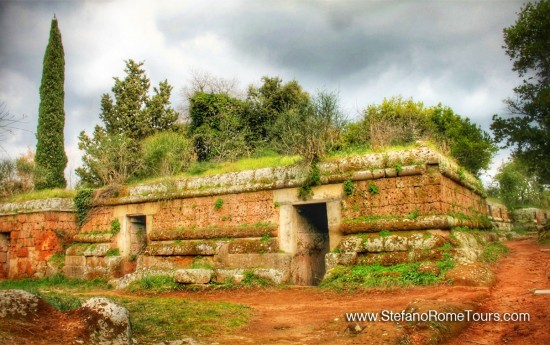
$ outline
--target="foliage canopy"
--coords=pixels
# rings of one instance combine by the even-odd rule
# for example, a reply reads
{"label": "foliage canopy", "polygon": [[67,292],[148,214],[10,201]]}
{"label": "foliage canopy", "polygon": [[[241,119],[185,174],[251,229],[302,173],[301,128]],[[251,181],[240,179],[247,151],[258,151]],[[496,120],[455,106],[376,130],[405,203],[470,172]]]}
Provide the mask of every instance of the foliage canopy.
{"label": "foliage canopy", "polygon": [[492,129],[498,142],[503,142],[505,147],[513,147],[513,154],[526,164],[530,172],[535,174],[540,181],[545,184],[550,184],[550,53],[550,1],[543,0],[536,3],[527,2],[518,14],[518,18],[515,24],[504,29],[504,46],[506,53],[513,62],[513,69],[523,80],[522,84],[513,89],[517,98],[505,100],[512,116],[504,118],[494,114],[493,118]]}
{"label": "foliage canopy", "polygon": [[170,105],[170,96],[172,88],[166,80],[161,82],[158,88],[153,88],[154,95],[149,96],[150,82],[144,71],[142,62],[138,63],[130,59],[126,63],[126,75],[125,79],[114,78],[115,84],[112,89],[114,98],[108,94],[104,94],[101,99],[101,118],[105,127],[95,126],[93,137],[89,137],[84,131],[79,134],[79,148],[85,152],[82,158],[84,166],[76,169],[77,174],[83,183],[94,186],[125,182],[142,167],[141,141],[157,132],[166,131],[176,131],[178,115]]}
{"label": "foliage canopy", "polygon": [[44,57],[42,79],[40,87],[40,100],[37,133],[37,142],[35,160],[36,164],[35,189],[66,188],[66,182],[64,175],[64,170],[67,164],[67,157],[64,150],[64,126],[65,122],[64,99],[64,70],[65,66],[64,53],[61,36],[55,16],[51,22],[51,26],[49,40]]}

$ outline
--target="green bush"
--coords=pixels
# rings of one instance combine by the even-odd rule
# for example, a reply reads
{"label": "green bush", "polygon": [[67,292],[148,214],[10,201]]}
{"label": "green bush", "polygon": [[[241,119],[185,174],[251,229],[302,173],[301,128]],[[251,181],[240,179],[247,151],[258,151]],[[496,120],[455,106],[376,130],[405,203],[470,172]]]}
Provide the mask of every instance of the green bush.
{"label": "green bush", "polygon": [[353,181],[351,180],[347,180],[343,182],[343,187],[345,195],[350,196],[352,195],[355,189],[355,186]]}
{"label": "green bush", "polygon": [[480,261],[485,262],[492,263],[496,262],[499,258],[505,255],[509,251],[507,247],[503,244],[500,242],[494,242],[486,245],[484,248],[480,258]]}
{"label": "green bush", "polygon": [[379,194],[379,189],[377,185],[373,183],[369,183],[368,188],[368,190],[371,195],[375,195]]}
{"label": "green bush", "polygon": [[94,190],[89,188],[79,189],[74,199],[74,203],[76,208],[78,225],[81,226],[83,225],[87,218],[88,213],[92,206],[92,202],[93,198]]}
{"label": "green bush", "polygon": [[182,172],[190,166],[195,160],[192,142],[184,135],[180,133],[168,131],[169,132],[160,132],[148,138],[142,143],[143,165],[138,175],[142,177],[170,176],[178,174]]}

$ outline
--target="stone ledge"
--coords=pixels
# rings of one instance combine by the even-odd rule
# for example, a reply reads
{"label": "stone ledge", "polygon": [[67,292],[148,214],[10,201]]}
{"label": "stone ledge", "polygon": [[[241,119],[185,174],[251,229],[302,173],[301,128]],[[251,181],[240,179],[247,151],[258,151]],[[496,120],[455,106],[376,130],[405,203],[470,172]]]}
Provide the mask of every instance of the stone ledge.
{"label": "stone ledge", "polygon": [[491,224],[488,222],[479,221],[475,220],[461,219],[447,215],[433,215],[431,216],[419,216],[414,219],[402,218],[388,219],[384,218],[353,222],[345,222],[340,225],[340,231],[344,234],[353,234],[363,232],[377,232],[382,230],[399,231],[437,229],[450,229],[456,227],[463,226],[471,228],[481,229],[490,228]]}
{"label": "stone ledge", "polygon": [[[158,201],[163,200],[241,193],[300,187],[306,179],[307,169],[303,166],[296,165],[287,167],[266,168],[200,177],[194,177],[184,178],[165,183],[146,184],[127,187],[127,195],[103,201],[103,205],[116,205]],[[340,183],[348,179],[359,181],[387,177],[406,176],[423,174],[428,166],[439,166],[439,171],[459,184],[479,194],[485,195],[480,182],[472,175],[464,171],[454,162],[432,148],[423,146],[406,150],[367,154],[362,156],[348,157],[333,161],[319,163],[322,184]]]}
{"label": "stone ledge", "polygon": [[32,200],[20,202],[0,203],[0,216],[24,213],[49,212],[75,212],[73,199],[61,198],[53,198],[49,199]]}
{"label": "stone ledge", "polygon": [[260,237],[265,235],[276,236],[278,227],[278,224],[271,224],[267,226],[228,226],[212,228],[207,227],[194,229],[184,229],[180,230],[176,229],[170,230],[161,230],[153,229],[149,234],[149,239],[152,241],[175,240],[215,239],[228,237],[235,238]]}

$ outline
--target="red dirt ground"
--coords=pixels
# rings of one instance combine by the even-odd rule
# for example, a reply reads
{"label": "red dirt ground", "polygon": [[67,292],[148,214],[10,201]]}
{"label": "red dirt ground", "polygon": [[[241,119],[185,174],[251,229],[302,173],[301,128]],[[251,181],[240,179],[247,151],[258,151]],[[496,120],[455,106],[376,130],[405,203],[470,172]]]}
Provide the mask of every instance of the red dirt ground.
{"label": "red dirt ground", "polygon": [[[168,294],[172,297],[240,303],[250,306],[253,312],[252,320],[244,327],[230,334],[220,334],[208,339],[198,339],[203,343],[232,344],[398,344],[408,332],[412,343],[422,343],[427,340],[412,334],[406,325],[390,322],[360,323],[361,331],[357,334],[351,329],[356,324],[350,324],[344,320],[344,312],[379,312],[383,310],[402,311],[413,300],[435,300],[453,305],[471,306],[481,313],[506,313],[521,312],[530,314],[530,322],[472,322],[466,330],[445,343],[453,345],[464,344],[550,344],[550,295],[533,295],[534,289],[550,289],[550,252],[543,252],[539,249],[550,247],[538,245],[532,240],[506,242],[510,250],[510,254],[493,267],[498,283],[492,288],[479,287],[439,286],[383,291],[376,290],[357,293],[337,293],[309,287],[295,287],[280,289],[232,290],[193,292],[176,292]],[[78,327],[68,314],[52,311],[31,325],[14,322],[8,324],[0,322],[0,332],[7,327],[20,336],[12,344],[44,345],[49,344],[75,344]]]}

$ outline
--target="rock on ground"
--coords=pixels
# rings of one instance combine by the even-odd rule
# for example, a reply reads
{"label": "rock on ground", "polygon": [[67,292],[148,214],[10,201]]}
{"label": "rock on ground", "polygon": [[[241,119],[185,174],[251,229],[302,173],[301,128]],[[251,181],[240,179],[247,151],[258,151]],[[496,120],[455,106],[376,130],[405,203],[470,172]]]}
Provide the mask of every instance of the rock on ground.
{"label": "rock on ground", "polygon": [[115,345],[132,344],[131,329],[128,309],[118,305],[103,297],[95,297],[86,301],[76,312],[83,317],[86,325],[86,336],[90,338],[88,344]]}

